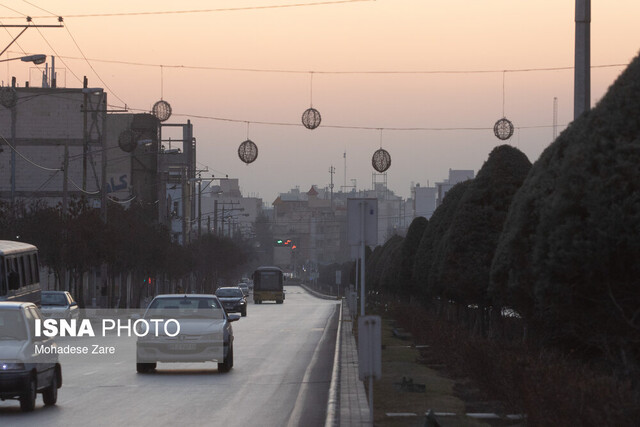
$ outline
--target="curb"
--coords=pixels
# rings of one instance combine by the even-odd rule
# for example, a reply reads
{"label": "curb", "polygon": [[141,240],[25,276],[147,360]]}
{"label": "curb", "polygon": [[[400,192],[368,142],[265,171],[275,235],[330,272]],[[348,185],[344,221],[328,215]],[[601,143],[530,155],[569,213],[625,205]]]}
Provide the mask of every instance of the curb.
{"label": "curb", "polygon": [[340,306],[338,326],[337,330],[336,345],[334,357],[333,367],[327,407],[327,416],[325,422],[325,427],[334,427],[339,425],[340,403],[340,369],[341,347],[342,312],[342,300]]}
{"label": "curb", "polygon": [[340,298],[336,296],[328,295],[320,293],[308,287],[308,286],[301,283],[300,286],[308,292],[314,296],[318,298],[332,300],[339,300]]}

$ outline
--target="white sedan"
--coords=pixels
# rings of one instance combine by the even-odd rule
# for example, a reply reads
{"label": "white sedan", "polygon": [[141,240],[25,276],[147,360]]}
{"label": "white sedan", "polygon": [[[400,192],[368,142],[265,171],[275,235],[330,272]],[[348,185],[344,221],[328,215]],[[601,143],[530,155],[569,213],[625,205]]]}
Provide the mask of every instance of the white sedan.
{"label": "white sedan", "polygon": [[[142,318],[143,322],[138,322],[139,336],[137,343],[137,372],[146,373],[154,370],[159,362],[217,362],[219,372],[228,372],[233,366],[233,331],[230,323],[239,319],[239,315],[227,315],[216,295],[196,294],[169,294],[156,296],[151,303]],[[157,323],[162,321],[162,326],[156,328]],[[146,325],[150,325],[147,332]]]}

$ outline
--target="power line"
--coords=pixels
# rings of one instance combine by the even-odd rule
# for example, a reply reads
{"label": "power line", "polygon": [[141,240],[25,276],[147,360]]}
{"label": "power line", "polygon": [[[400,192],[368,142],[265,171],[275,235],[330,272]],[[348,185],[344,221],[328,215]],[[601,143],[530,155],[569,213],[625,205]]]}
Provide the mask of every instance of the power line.
{"label": "power line", "polygon": [[[369,2],[377,0],[334,0],[332,1],[324,1],[308,3],[279,4],[275,5],[257,6],[252,6],[229,8],[201,9],[165,11],[131,12],[102,13],[90,14],[85,14],[65,15],[66,18],[110,17],[123,16],[158,15],[184,14],[207,13],[240,11],[274,9],[294,8],[312,6],[319,6],[363,2]],[[33,16],[33,18],[49,18],[52,16]],[[11,17],[0,17],[0,19],[18,19],[13,16]],[[15,11],[7,7],[9,10]],[[40,8],[38,9],[45,10]]]}
{"label": "power line", "polygon": [[[466,70],[302,70],[280,69],[247,68],[227,67],[202,66],[175,64],[165,64],[149,63],[130,61],[98,59],[89,59],[90,61],[134,66],[200,70],[222,71],[245,72],[268,73],[301,74],[324,74],[328,75],[353,74],[377,74],[381,75],[396,74],[404,75],[417,74],[480,74],[503,73],[540,72],[573,70],[575,66],[551,67],[537,67],[506,69]],[[628,66],[629,62],[612,64],[592,65],[591,68],[607,68]],[[65,59],[82,60],[84,58],[66,56]]]}
{"label": "power line", "polygon": [[37,5],[26,0],[23,0],[23,2],[28,4],[36,8],[49,14],[55,16],[53,17],[57,17],[60,15],[57,15]]}
{"label": "power line", "polygon": [[64,169],[60,168],[51,168],[40,165],[34,162],[30,159],[25,156],[21,153],[1,135],[0,134],[0,139],[1,139],[17,154],[26,161],[34,166],[35,166],[41,169],[49,171],[61,171]]}
{"label": "power line", "polygon": [[97,72],[80,47],[76,40],[71,33],[69,29],[68,24],[64,26],[70,37],[86,62],[97,77],[104,86],[108,91],[110,93],[118,99],[122,104],[126,105],[126,102],[123,101],[107,84],[101,77]]}
{"label": "power line", "polygon": [[[322,128],[344,129],[386,131],[481,131],[492,130],[494,127],[391,127],[369,126],[330,125],[323,124]],[[247,120],[234,119],[210,116],[174,113],[173,116],[204,119],[237,123],[247,123]],[[257,124],[275,126],[291,126],[302,127],[302,123],[282,122],[248,121],[253,124]],[[518,126],[519,129],[524,129],[547,128],[553,125],[532,125],[530,126]]]}
{"label": "power line", "polygon": [[[119,100],[122,104],[126,104],[107,84],[101,77],[97,72],[80,47],[75,38],[70,31],[68,24],[64,26],[71,39],[84,59],[96,76],[108,91]],[[24,2],[41,10],[57,18],[59,22],[62,22],[62,17],[38,6],[26,0],[23,0]],[[64,64],[79,81],[78,76],[63,62]],[[51,48],[51,46],[47,41],[47,45],[48,43]],[[56,53],[57,57],[59,55]]]}
{"label": "power line", "polygon": [[36,28],[38,32],[49,47],[54,53],[63,63],[65,66],[78,81],[81,85],[82,81],[65,62],[63,57],[60,56],[55,49],[40,30],[36,25],[35,29]]}

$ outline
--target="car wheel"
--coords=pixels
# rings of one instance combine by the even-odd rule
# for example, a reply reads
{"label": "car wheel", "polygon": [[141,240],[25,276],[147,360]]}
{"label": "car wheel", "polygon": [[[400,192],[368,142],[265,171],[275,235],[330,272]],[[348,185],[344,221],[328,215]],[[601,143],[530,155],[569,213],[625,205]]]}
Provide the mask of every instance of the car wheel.
{"label": "car wheel", "polygon": [[242,317],[246,317],[247,315],[247,310],[246,306],[245,306],[242,311],[241,314]]}
{"label": "car wheel", "polygon": [[283,302],[283,300],[276,300],[277,305],[278,304],[282,304]]}
{"label": "car wheel", "polygon": [[136,369],[138,373],[147,373],[156,369],[157,365],[157,363],[136,363]]}
{"label": "car wheel", "polygon": [[218,371],[221,372],[225,373],[230,371],[233,366],[233,345],[231,344],[226,358],[225,358],[223,363],[218,363]]}
{"label": "car wheel", "polygon": [[37,384],[36,379],[33,375],[29,380],[29,382],[26,389],[19,399],[20,405],[21,410],[25,412],[33,411],[35,407],[36,398],[37,392]]}
{"label": "car wheel", "polygon": [[55,405],[57,401],[58,388],[58,373],[56,368],[56,372],[52,376],[51,385],[45,389],[42,394],[44,403],[47,406]]}

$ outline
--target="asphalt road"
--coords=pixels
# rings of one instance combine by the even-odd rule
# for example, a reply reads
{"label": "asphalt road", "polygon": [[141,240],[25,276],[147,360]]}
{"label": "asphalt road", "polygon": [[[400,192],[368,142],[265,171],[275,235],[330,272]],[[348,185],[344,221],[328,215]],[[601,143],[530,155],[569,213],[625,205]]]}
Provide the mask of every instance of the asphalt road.
{"label": "asphalt road", "polygon": [[158,364],[157,372],[152,374],[137,374],[135,370],[135,339],[111,337],[99,339],[101,345],[118,344],[117,360],[103,361],[96,359],[81,362],[61,357],[63,372],[63,386],[59,391],[57,406],[45,407],[39,394],[35,411],[21,414],[18,401],[0,401],[0,425],[5,426],[134,426],[188,425],[193,426],[324,426],[337,328],[337,302],[314,298],[299,287],[286,287],[287,295],[284,304],[264,303],[260,305],[249,304],[247,316],[234,323],[234,367],[228,374],[218,373],[216,363],[172,364]]}

